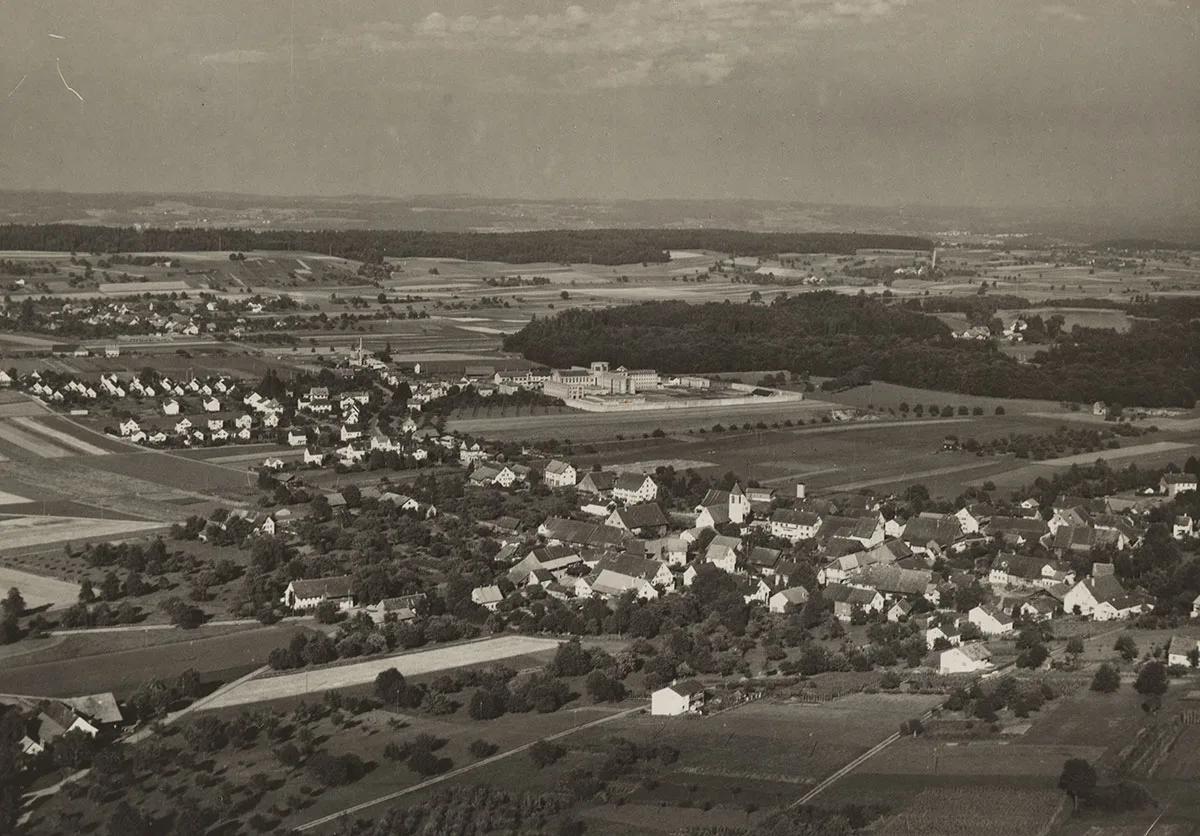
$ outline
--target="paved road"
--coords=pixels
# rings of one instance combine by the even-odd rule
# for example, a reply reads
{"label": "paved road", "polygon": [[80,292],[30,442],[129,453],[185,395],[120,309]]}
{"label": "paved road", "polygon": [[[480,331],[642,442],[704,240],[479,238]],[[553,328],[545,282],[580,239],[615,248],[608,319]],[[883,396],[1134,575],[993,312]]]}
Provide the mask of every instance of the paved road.
{"label": "paved road", "polygon": [[[292,829],[299,831],[307,831],[333,822],[342,817],[355,814],[375,806],[386,803],[407,795],[455,778],[474,770],[506,759],[529,749],[539,741],[535,740],[512,749],[480,760],[398,791],[367,801],[300,825]],[[648,709],[649,705],[644,704],[547,736],[541,740],[553,741],[630,715]]]}

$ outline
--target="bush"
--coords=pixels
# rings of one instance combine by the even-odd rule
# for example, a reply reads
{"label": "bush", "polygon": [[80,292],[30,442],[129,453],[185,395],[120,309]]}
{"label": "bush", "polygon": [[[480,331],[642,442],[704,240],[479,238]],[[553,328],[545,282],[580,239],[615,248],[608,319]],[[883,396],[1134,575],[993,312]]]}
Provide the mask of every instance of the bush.
{"label": "bush", "polygon": [[565,755],[566,751],[561,745],[545,740],[539,740],[532,745],[529,750],[529,756],[536,768],[541,769],[555,763]]}
{"label": "bush", "polygon": [[1117,671],[1105,662],[1097,670],[1094,676],[1090,687],[1092,691],[1103,693],[1112,693],[1119,689],[1120,683],[1120,677]]}
{"label": "bush", "polygon": [[469,745],[468,750],[473,757],[477,759],[482,759],[490,756],[496,753],[499,747],[495,744],[483,739],[476,739]]}
{"label": "bush", "polygon": [[346,754],[339,756],[334,756],[326,752],[318,752],[309,759],[308,767],[314,778],[326,786],[338,786],[351,783],[359,778],[365,771],[365,765],[361,758],[353,754]]}

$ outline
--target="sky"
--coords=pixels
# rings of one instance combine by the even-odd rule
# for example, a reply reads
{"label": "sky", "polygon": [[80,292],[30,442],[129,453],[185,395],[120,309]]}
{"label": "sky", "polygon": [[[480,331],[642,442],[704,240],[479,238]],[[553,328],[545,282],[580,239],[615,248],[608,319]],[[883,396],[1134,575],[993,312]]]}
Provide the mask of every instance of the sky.
{"label": "sky", "polygon": [[226,191],[274,195],[408,195],[457,193],[503,198],[743,198],[876,205],[1194,209],[1200,204],[1200,0],[390,0],[0,0],[0,188],[158,192]]}

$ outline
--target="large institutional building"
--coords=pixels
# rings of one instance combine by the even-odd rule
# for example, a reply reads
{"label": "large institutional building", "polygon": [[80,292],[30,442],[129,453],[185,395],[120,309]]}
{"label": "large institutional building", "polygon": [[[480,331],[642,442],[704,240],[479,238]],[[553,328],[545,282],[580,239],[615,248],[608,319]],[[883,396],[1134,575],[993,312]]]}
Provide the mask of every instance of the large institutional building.
{"label": "large institutional building", "polygon": [[622,366],[613,370],[608,362],[598,361],[590,364],[590,368],[574,367],[567,369],[554,369],[549,378],[543,385],[544,394],[566,400],[575,400],[586,397],[621,395],[635,395],[640,392],[662,388],[660,378],[656,370],[650,369],[629,370]]}

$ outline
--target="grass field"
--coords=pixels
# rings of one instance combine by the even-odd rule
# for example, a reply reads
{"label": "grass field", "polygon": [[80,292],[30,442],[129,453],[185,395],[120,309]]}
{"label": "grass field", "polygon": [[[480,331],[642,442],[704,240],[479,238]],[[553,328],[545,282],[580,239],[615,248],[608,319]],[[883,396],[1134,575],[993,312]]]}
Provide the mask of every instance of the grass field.
{"label": "grass field", "polygon": [[60,606],[73,603],[77,600],[79,589],[78,585],[47,577],[6,567],[0,565],[0,590],[6,591],[14,587],[19,589],[25,601],[26,609],[35,609],[45,606]]}
{"label": "grass field", "polygon": [[[21,656],[0,667],[0,692],[47,696],[71,696],[110,690],[122,698],[152,678],[176,676],[189,668],[196,670],[205,681],[225,681],[248,672],[264,664],[270,651],[285,644],[303,627],[293,624],[282,624],[210,637],[200,632],[182,633],[179,641],[157,647],[146,637],[147,646],[121,649],[114,652],[98,652],[91,655],[37,662]],[[123,634],[100,634],[88,640],[103,646],[109,637]],[[124,643],[129,639],[123,636],[118,642]]]}
{"label": "grass field", "polygon": [[0,551],[20,551],[36,546],[45,546],[73,541],[115,539],[160,528],[160,523],[108,519],[28,516],[0,519]]}
{"label": "grass field", "polygon": [[882,836],[961,836],[968,833],[980,836],[1033,836],[1049,824],[1064,800],[1063,794],[1054,788],[1042,790],[979,786],[975,787],[933,788],[920,791],[907,809],[885,822],[876,832]]}
{"label": "grass field", "polygon": [[252,680],[223,695],[207,706],[214,709],[291,697],[301,693],[316,693],[371,683],[381,671],[394,667],[406,676],[410,676],[509,658],[539,651],[552,649],[559,644],[556,640],[517,636],[502,637],[374,659],[365,662],[268,677]]}

